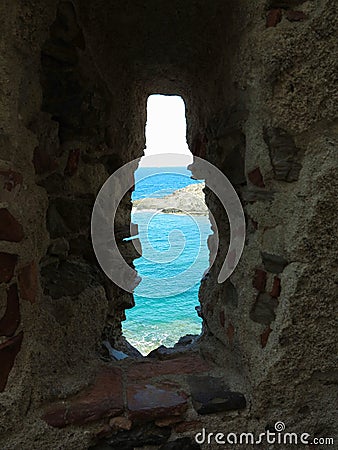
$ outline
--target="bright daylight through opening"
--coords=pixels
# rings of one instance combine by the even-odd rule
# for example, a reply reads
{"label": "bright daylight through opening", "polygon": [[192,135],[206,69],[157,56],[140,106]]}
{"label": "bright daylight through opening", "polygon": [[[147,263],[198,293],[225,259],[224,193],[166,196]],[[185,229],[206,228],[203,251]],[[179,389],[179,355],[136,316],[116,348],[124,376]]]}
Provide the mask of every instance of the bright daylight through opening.
{"label": "bright daylight through opening", "polygon": [[186,142],[186,130],[185,107],[182,97],[176,96],[152,95],[147,101],[146,148],[139,167],[135,173],[135,188],[132,198],[133,203],[132,222],[138,225],[139,233],[138,237],[142,246],[142,256],[134,261],[135,268],[142,279],[134,293],[135,307],[126,311],[126,320],[123,324],[123,332],[129,342],[145,355],[161,345],[172,347],[183,335],[199,335],[201,331],[201,320],[198,314],[198,293],[201,279],[208,268],[209,256],[207,240],[211,230],[203,189],[204,185],[203,180],[194,180],[188,166],[192,163],[193,159]]}

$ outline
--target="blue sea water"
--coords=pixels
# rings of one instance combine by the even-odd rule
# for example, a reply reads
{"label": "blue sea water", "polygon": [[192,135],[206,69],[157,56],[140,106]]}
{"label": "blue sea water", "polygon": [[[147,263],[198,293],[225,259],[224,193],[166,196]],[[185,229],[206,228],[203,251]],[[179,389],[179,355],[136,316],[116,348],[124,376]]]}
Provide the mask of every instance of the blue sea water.
{"label": "blue sea water", "polygon": [[[177,214],[166,214],[143,211],[132,213],[132,221],[138,224],[139,230],[139,236],[142,246],[142,256],[134,261],[135,267],[142,280],[134,292],[135,307],[126,311],[126,320],[123,324],[123,332],[127,339],[144,354],[161,345],[173,346],[182,335],[189,334],[199,334],[201,330],[201,321],[196,312],[195,307],[199,305],[198,298],[198,292],[201,278],[208,267],[209,255],[207,244],[207,239],[211,232],[210,223],[207,216],[192,216]],[[133,200],[150,197],[162,197],[191,184],[202,182],[191,179],[191,172],[184,167],[156,168],[144,168],[140,167],[135,174],[136,183]]]}

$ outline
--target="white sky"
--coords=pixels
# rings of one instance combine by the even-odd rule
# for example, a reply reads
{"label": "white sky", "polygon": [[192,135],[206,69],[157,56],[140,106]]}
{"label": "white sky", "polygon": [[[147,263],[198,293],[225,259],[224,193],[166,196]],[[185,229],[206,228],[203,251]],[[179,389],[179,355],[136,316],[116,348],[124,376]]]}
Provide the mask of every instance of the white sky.
{"label": "white sky", "polygon": [[[159,155],[157,157],[145,158],[141,160],[140,166],[160,166],[164,167],[171,166],[186,166],[192,162],[192,156],[190,151],[186,142],[186,130],[185,107],[183,99],[179,96],[152,95],[148,97],[147,106],[146,143],[146,147],[144,151],[145,156]],[[165,153],[178,153],[182,156],[172,157],[159,156]]]}

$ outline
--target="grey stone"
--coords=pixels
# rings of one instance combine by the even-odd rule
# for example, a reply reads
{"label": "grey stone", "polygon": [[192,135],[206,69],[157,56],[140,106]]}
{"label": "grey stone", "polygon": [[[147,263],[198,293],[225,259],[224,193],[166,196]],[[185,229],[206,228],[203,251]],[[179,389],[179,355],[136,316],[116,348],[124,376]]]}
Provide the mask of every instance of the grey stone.
{"label": "grey stone", "polygon": [[200,445],[195,442],[192,438],[188,437],[182,437],[184,438],[175,439],[177,440],[168,442],[160,447],[159,450],[198,450],[201,448]]}
{"label": "grey stone", "polygon": [[269,294],[263,293],[264,294],[259,294],[253,307],[250,313],[250,318],[254,321],[261,324],[268,325],[275,319],[275,310],[278,305],[278,300],[270,296]]}
{"label": "grey stone", "polygon": [[48,253],[53,256],[58,256],[62,258],[66,258],[68,254],[69,248],[69,242],[64,238],[57,238],[56,240],[52,242],[48,250]]}
{"label": "grey stone", "polygon": [[284,130],[280,128],[264,128],[264,139],[267,145],[268,145],[270,157],[276,179],[279,180],[291,182],[297,180],[301,169],[300,156],[300,151],[296,146],[293,137]]}
{"label": "grey stone", "polygon": [[209,376],[192,376],[188,378],[192,399],[193,405],[198,414],[202,415],[231,410],[240,410],[246,408],[246,401],[244,395],[238,392],[234,392],[224,385],[222,379]]}
{"label": "grey stone", "polygon": [[41,269],[41,273],[44,287],[45,294],[50,295],[52,298],[57,299],[66,296],[76,296],[90,286],[97,286],[100,282],[101,275],[97,268],[80,261],[64,261],[57,266],[54,264],[47,265]]}
{"label": "grey stone", "polygon": [[278,274],[279,273],[281,273],[288,263],[288,261],[283,257],[278,255],[270,254],[265,252],[261,252],[261,255],[264,267],[267,271]]}

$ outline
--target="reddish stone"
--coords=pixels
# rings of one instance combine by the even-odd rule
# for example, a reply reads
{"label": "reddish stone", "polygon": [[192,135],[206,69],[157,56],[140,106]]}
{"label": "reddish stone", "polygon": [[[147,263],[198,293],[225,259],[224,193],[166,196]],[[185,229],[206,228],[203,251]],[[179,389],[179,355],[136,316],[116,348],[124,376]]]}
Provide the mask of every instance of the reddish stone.
{"label": "reddish stone", "polygon": [[12,215],[7,209],[1,207],[0,212],[0,240],[3,240],[11,242],[20,242],[24,237],[23,229],[21,225]]}
{"label": "reddish stone", "polygon": [[20,332],[19,334],[9,339],[0,345],[0,392],[3,392],[5,388],[7,383],[8,377],[13,366],[17,355],[20,350],[23,336],[23,332]]}
{"label": "reddish stone", "polygon": [[10,287],[7,293],[7,303],[5,313],[0,322],[0,336],[6,336],[8,337],[13,336],[19,325],[20,321],[20,317],[19,300],[17,287],[16,283],[10,286]]}
{"label": "reddish stone", "polygon": [[22,184],[23,180],[23,178],[21,174],[17,172],[15,172],[11,170],[0,170],[0,176],[3,180],[2,179],[1,185],[3,182],[3,189],[8,191],[11,192],[17,186]]}
{"label": "reddish stone", "polygon": [[230,344],[232,344],[234,338],[234,334],[235,330],[233,325],[230,323],[228,326],[227,330],[227,334],[228,338]]}
{"label": "reddish stone", "polygon": [[251,183],[258,187],[263,188],[265,187],[263,177],[259,168],[258,167],[248,173],[248,177]]}
{"label": "reddish stone", "polygon": [[201,430],[202,428],[202,424],[200,421],[194,420],[196,421],[181,422],[176,425],[174,425],[174,429],[176,433],[181,433],[189,431]]}
{"label": "reddish stone", "polygon": [[202,372],[207,372],[211,368],[199,355],[193,355],[185,356],[185,355],[174,359],[159,361],[144,361],[136,362],[130,366],[127,373],[128,381],[133,381],[149,379],[160,376],[173,374],[172,375],[188,374]]}
{"label": "reddish stone", "polygon": [[33,304],[36,300],[38,288],[38,270],[36,262],[32,261],[26,266],[21,269],[19,273],[18,277],[20,292],[21,297],[26,300]]}
{"label": "reddish stone", "polygon": [[271,289],[270,295],[275,298],[277,298],[280,296],[281,288],[281,281],[279,277],[275,276],[274,278],[272,290]]}
{"label": "reddish stone", "polygon": [[83,424],[99,420],[105,417],[119,416],[123,413],[124,405],[123,396],[122,373],[120,369],[115,368],[112,368],[101,371],[97,376],[92,386],[85,389],[76,396],[54,404],[50,406],[42,418],[51,426],[61,428],[71,424]]}
{"label": "reddish stone", "polygon": [[0,283],[3,282],[8,283],[12,278],[14,274],[15,267],[18,259],[18,256],[16,255],[3,252],[0,252]]}
{"label": "reddish stone", "polygon": [[269,336],[272,330],[269,326],[268,326],[262,334],[260,335],[261,343],[262,348],[264,348],[267,344]]}
{"label": "reddish stone", "polygon": [[140,422],[152,421],[170,416],[179,416],[188,408],[187,397],[184,393],[179,392],[179,386],[167,383],[155,384],[146,383],[129,383],[127,386],[127,401],[129,416],[132,420]]}
{"label": "reddish stone", "polygon": [[109,422],[109,425],[112,429],[117,430],[130,430],[132,427],[132,422],[128,418],[121,416],[120,416],[112,418]]}
{"label": "reddish stone", "polygon": [[255,271],[255,275],[253,281],[253,287],[257,289],[260,292],[265,292],[266,284],[267,274],[264,270],[260,269],[256,269]]}
{"label": "reddish stone", "polygon": [[280,9],[271,9],[268,13],[266,19],[266,27],[275,27],[282,19],[282,10]]}
{"label": "reddish stone", "polygon": [[155,421],[155,425],[161,427],[166,427],[171,426],[174,424],[176,424],[182,422],[182,418],[178,416],[171,416],[161,419],[159,419]]}
{"label": "reddish stone", "polygon": [[52,157],[43,149],[39,147],[36,147],[34,152],[33,159],[33,163],[35,170],[37,174],[41,174],[55,170],[58,166],[56,159]]}
{"label": "reddish stone", "polygon": [[78,168],[80,156],[80,149],[72,149],[74,150],[70,150],[67,163],[64,172],[65,175],[69,176],[73,176],[76,172]]}
{"label": "reddish stone", "polygon": [[305,13],[301,11],[288,10],[286,14],[287,19],[292,22],[298,21],[302,21],[307,19],[307,17]]}
{"label": "reddish stone", "polygon": [[225,324],[225,315],[224,310],[221,310],[219,315],[220,319],[220,323],[223,328],[224,328]]}

